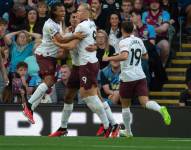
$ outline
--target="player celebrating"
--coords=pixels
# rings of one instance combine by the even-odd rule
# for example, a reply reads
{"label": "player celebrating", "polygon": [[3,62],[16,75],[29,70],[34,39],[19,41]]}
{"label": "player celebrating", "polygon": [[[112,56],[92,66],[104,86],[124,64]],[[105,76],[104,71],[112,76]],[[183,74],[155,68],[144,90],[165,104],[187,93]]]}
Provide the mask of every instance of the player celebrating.
{"label": "player celebrating", "polygon": [[126,133],[128,137],[132,136],[131,127],[130,122],[131,124],[132,116],[130,112],[130,99],[134,96],[138,96],[139,102],[140,100],[141,105],[149,109],[159,112],[162,116],[166,125],[170,125],[171,123],[171,118],[166,108],[167,107],[162,106],[162,107],[154,101],[149,101],[148,95],[147,82],[145,78],[145,75],[142,69],[141,64],[141,58],[147,59],[148,57],[145,47],[141,39],[136,37],[132,35],[134,27],[132,22],[123,22],[122,25],[121,29],[122,33],[124,39],[119,42],[120,54],[116,56],[106,57],[103,58],[104,61],[121,61],[120,88],[120,92],[119,90],[121,100],[122,108],[122,114],[124,125],[125,125]]}
{"label": "player celebrating", "polygon": [[[92,111],[96,113],[99,117],[104,126],[104,137],[109,137],[112,128],[109,124],[109,122],[105,111],[102,103],[99,97],[98,98],[97,80],[97,76],[99,69],[98,64],[98,60],[96,56],[96,51],[92,51],[90,52],[86,50],[87,47],[95,44],[96,28],[94,22],[89,19],[90,13],[90,6],[84,3],[79,6],[77,11],[78,15],[79,20],[80,19],[81,23],[76,26],[75,32],[83,32],[86,36],[83,40],[79,41],[81,40],[76,39],[66,44],[62,44],[62,48],[70,50],[71,49],[77,48],[77,50],[79,54],[79,62],[80,66],[79,67],[80,87],[80,94],[82,99]],[[113,135],[116,136],[116,134]]]}
{"label": "player celebrating", "polygon": [[50,18],[45,22],[43,29],[43,37],[42,42],[37,48],[35,52],[38,64],[39,64],[40,70],[40,74],[42,77],[44,81],[38,87],[29,100],[28,104],[24,105],[23,110],[24,115],[28,118],[30,122],[34,124],[35,123],[33,117],[33,110],[31,110],[33,104],[35,105],[40,103],[41,98],[43,97],[48,90],[55,82],[55,78],[54,76],[56,68],[56,56],[58,52],[59,47],[56,46],[52,41],[53,37],[57,39],[58,41],[63,42],[67,42],[73,39],[78,38],[82,38],[85,36],[81,33],[78,33],[74,34],[69,37],[67,37],[63,38],[63,37],[60,33],[61,28],[60,23],[64,21],[65,11],[63,4],[59,3],[55,3],[51,8],[50,14]]}

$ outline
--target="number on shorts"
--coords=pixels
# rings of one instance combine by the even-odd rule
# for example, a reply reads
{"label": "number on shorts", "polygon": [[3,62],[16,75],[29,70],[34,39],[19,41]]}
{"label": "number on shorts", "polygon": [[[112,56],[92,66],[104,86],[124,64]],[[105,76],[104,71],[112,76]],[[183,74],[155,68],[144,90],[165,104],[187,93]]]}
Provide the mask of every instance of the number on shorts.
{"label": "number on shorts", "polygon": [[136,67],[139,63],[141,59],[141,49],[135,49],[135,51],[132,47],[131,51],[132,55],[130,63],[130,65],[133,65],[134,64],[134,60],[136,60],[135,66],[136,64]]}
{"label": "number on shorts", "polygon": [[83,76],[82,79],[82,80],[86,85],[87,79],[87,77]]}

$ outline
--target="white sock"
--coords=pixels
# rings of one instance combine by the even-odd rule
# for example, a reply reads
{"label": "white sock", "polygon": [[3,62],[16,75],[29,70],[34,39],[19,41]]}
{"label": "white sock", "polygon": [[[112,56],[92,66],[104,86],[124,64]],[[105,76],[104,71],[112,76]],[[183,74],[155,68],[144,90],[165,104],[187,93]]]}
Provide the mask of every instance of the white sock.
{"label": "white sock", "polygon": [[104,104],[103,105],[108,119],[112,126],[116,124],[116,122],[113,116],[113,114],[110,107],[106,101],[102,103]]}
{"label": "white sock", "polygon": [[62,111],[61,126],[63,128],[67,128],[68,121],[71,114],[73,110],[73,104],[68,104],[64,103],[64,107]]}
{"label": "white sock", "polygon": [[30,96],[29,103],[32,104],[34,103],[39,104],[42,98],[45,94],[48,89],[48,87],[45,83],[41,83],[37,88],[31,97]]}
{"label": "white sock", "polygon": [[130,113],[130,108],[122,108],[122,113],[123,121],[125,126],[126,132],[127,130],[128,135],[132,135],[131,126],[132,122],[132,118],[133,118],[131,111]]}
{"label": "white sock", "polygon": [[109,126],[109,121],[107,117],[106,113],[104,109],[103,104],[97,95],[93,96],[89,96],[85,98],[83,98],[84,101],[90,109],[91,110],[97,114],[104,126],[104,129],[107,129]]}
{"label": "white sock", "polygon": [[154,101],[148,101],[146,104],[146,108],[149,109],[156,111],[160,113],[161,106],[157,103]]}

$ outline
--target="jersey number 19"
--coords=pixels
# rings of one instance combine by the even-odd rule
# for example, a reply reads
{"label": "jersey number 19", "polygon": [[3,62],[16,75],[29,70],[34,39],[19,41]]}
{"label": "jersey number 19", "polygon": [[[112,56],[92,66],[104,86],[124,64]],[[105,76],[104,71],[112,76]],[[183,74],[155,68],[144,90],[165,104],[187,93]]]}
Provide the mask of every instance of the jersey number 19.
{"label": "jersey number 19", "polygon": [[135,65],[136,67],[139,63],[141,59],[141,49],[133,49],[132,47],[131,52],[132,55],[131,56],[130,65],[132,65],[134,64],[134,61],[136,61]]}

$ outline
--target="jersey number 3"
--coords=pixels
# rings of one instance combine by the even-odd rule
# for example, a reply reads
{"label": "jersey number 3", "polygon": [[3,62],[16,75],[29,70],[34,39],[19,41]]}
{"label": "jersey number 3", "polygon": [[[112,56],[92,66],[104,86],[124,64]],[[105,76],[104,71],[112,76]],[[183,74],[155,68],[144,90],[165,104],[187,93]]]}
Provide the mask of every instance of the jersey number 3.
{"label": "jersey number 3", "polygon": [[134,63],[134,61],[136,61],[135,65],[136,67],[139,63],[141,59],[141,49],[134,49],[136,50],[132,49],[131,50],[131,54],[132,52],[130,63],[130,65],[133,65]]}

